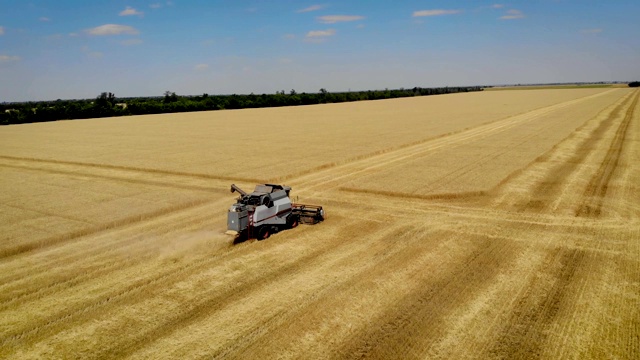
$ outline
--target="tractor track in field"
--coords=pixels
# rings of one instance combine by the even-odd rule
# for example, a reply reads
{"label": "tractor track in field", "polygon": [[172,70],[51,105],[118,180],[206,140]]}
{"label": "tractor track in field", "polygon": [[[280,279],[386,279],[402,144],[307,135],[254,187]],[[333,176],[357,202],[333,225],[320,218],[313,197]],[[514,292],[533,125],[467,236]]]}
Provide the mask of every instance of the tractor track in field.
{"label": "tractor track in field", "polygon": [[[61,290],[67,289],[104,276],[112,275],[120,270],[126,269],[128,271],[135,267],[142,267],[144,261],[158,257],[158,253],[154,251],[143,251],[149,248],[148,239],[142,238],[134,239],[127,238],[119,244],[108,242],[106,246],[96,246],[91,249],[93,254],[81,253],[83,254],[74,253],[75,257],[62,259],[58,258],[54,261],[39,264],[35,270],[40,276],[29,276],[12,272],[12,278],[2,278],[2,285],[0,289],[4,293],[0,298],[0,311],[21,303],[38,299],[48,295],[56,294]],[[187,220],[172,226],[172,230],[183,229],[202,223],[209,216]],[[121,257],[124,252],[143,254],[135,257]],[[82,272],[75,271],[75,268],[82,266]],[[80,260],[88,259],[86,265]],[[156,241],[155,246],[163,246]]]}
{"label": "tractor track in field", "polygon": [[[367,281],[373,276],[388,276],[393,273],[395,277],[402,273],[411,274],[427,264],[432,258],[432,251],[446,241],[446,237],[439,233],[433,233],[435,239],[426,246],[413,247],[420,242],[420,238],[413,237],[410,246],[400,247],[396,242],[390,241],[377,246],[372,242],[370,250],[362,255],[371,261],[361,261],[355,264],[348,257],[341,268],[349,277],[343,276],[319,291],[310,292],[302,303],[297,305],[286,313],[271,317],[266,321],[260,323],[260,327],[254,328],[240,335],[241,341],[236,341],[215,352],[209,353],[201,358],[242,358],[256,353],[262,344],[271,343],[274,339],[269,335],[285,332],[289,320],[304,316],[316,309],[323,309],[322,304],[335,299],[329,294],[342,294]],[[391,229],[382,234],[381,238],[409,234],[416,230],[409,226],[403,226],[398,230]],[[383,262],[387,265],[384,270],[378,265]],[[387,271],[389,269],[401,269],[396,272]]]}
{"label": "tractor track in field", "polygon": [[[290,281],[292,276],[299,277],[308,269],[315,270],[316,266],[328,268],[333,261],[337,261],[367,250],[366,244],[361,243],[341,242],[337,241],[325,246],[331,250],[323,248],[317,249],[293,261],[282,264],[271,271],[256,272],[257,275],[239,275],[233,287],[220,290],[213,289],[202,299],[195,299],[177,313],[171,315],[165,320],[150,329],[129,338],[116,346],[103,349],[95,354],[95,358],[102,358],[106,356],[113,358],[120,358],[129,356],[143,348],[148,343],[157,341],[210,315],[236,303],[242,299],[246,299],[248,295],[270,287],[280,281]],[[336,250],[342,250],[337,260],[332,257]]]}
{"label": "tractor track in field", "polygon": [[[479,161],[465,165],[436,179],[422,185],[423,188],[427,187],[434,190],[427,194],[416,194],[405,192],[358,188],[339,186],[338,190],[351,192],[353,193],[374,194],[402,198],[410,198],[426,200],[441,200],[468,199],[474,197],[478,197],[487,195],[487,190],[482,190],[451,192],[448,193],[444,192],[440,193],[436,190],[445,187],[451,182],[445,180],[461,176],[470,172],[482,166],[483,162]],[[505,154],[505,151],[496,151],[496,152],[483,156],[481,160],[490,160]],[[397,162],[385,167],[386,172],[396,167],[405,165],[403,162]],[[368,175],[369,174],[365,173],[348,179],[354,181]],[[436,184],[440,184],[436,189]]]}
{"label": "tractor track in field", "polygon": [[[280,268],[267,277],[252,281],[247,285],[238,286],[239,289],[232,289],[224,293],[215,292],[215,296],[207,297],[205,301],[197,301],[187,310],[175,315],[150,330],[131,339],[124,348],[120,346],[111,348],[96,356],[98,358],[105,356],[120,358],[126,357],[142,349],[148,344],[163,338],[228,307],[233,306],[254,293],[266,290],[274,286],[280,281],[294,282],[307,276],[307,272],[322,274],[329,271],[339,263],[350,263],[349,259],[361,253],[367,255],[372,238],[366,243],[343,242],[336,248],[341,250],[338,256],[330,252],[311,255],[307,261],[302,260]],[[275,314],[269,315],[266,322],[261,322],[260,329],[253,329],[244,334],[240,335],[242,339],[249,339],[292,316],[291,307],[280,310],[275,310]],[[319,297],[338,286],[345,280],[336,280],[335,282],[322,284],[313,291],[309,296],[314,298]],[[234,342],[221,353],[207,355],[207,357],[226,357],[243,342]],[[394,258],[403,254],[398,254],[398,250],[389,245],[391,251],[385,254],[384,258]],[[395,228],[389,228],[375,238],[392,234]],[[360,274],[375,265],[369,264],[363,268],[356,270],[356,274]],[[303,298],[297,297],[297,301],[306,304]],[[377,228],[371,228],[372,233]],[[255,317],[262,317],[257,313]]]}
{"label": "tractor track in field", "polygon": [[[424,202],[422,198],[411,198],[403,193],[399,196],[393,194],[389,195],[384,193],[380,194],[365,192],[366,194],[374,196],[378,199],[375,208],[369,210],[373,213],[380,213],[398,217],[440,215],[489,222],[497,222],[509,224],[526,224],[543,228],[552,228],[556,231],[573,232],[579,229],[591,229],[593,225],[589,220],[576,221],[573,215],[560,216],[555,214],[537,213],[518,213],[503,209],[467,206],[462,203],[458,206],[453,205],[449,202],[438,203],[432,200],[444,200],[459,199],[455,196],[439,198],[424,198],[430,202]],[[614,231],[621,231],[630,224],[636,224],[640,225],[640,221],[620,223],[617,219],[601,221],[599,226]],[[356,207],[361,204],[358,200],[349,200],[345,199],[337,200],[326,197],[321,197],[325,202],[332,201],[331,205],[351,207]],[[470,194],[468,198],[473,199],[482,195]],[[389,203],[389,199],[395,199],[394,203]]]}
{"label": "tractor track in field", "polygon": [[473,191],[449,193],[437,193],[424,195],[420,194],[415,194],[403,192],[398,192],[379,190],[372,190],[359,188],[341,187],[338,190],[351,193],[373,195],[396,198],[428,200],[444,200],[467,199],[477,197],[484,196],[488,193],[485,191]]}
{"label": "tractor track in field", "polygon": [[[48,254],[39,255],[38,263],[34,266],[33,270],[40,274],[45,274],[49,268],[57,268],[61,265],[76,263],[81,260],[92,258],[105,259],[113,257],[114,253],[122,253],[132,247],[143,245],[149,237],[159,236],[153,234],[145,236],[137,235],[130,237],[125,236],[128,232],[139,231],[144,231],[146,226],[145,221],[135,223],[131,223],[122,227],[118,228],[109,229],[110,232],[117,231],[116,235],[125,234],[122,238],[115,240],[100,242],[101,238],[96,239],[97,244],[91,244],[82,249],[77,249],[73,252],[62,256],[49,257]],[[211,217],[202,215],[195,217],[190,214],[180,214],[173,213],[161,216],[158,220],[170,223],[156,228],[158,233],[175,229],[180,229],[205,220]],[[25,279],[29,273],[28,269],[23,269],[24,273],[14,271],[17,270],[10,266],[16,261],[16,267],[19,260],[17,256],[10,259],[5,259],[3,264],[0,268],[11,274],[10,276],[6,276],[1,277],[3,285],[7,285],[13,282]],[[177,220],[172,216],[178,216],[179,224],[174,223],[172,225],[169,221]],[[192,211],[199,210],[197,206],[191,209]]]}
{"label": "tractor track in field", "polygon": [[[552,166],[548,171],[546,177],[539,181],[530,192],[530,198],[522,201],[516,205],[516,211],[529,211],[544,212],[551,211],[550,206],[550,201],[557,202],[564,189],[568,186],[567,181],[574,174],[583,166],[585,159],[595,151],[598,144],[614,125],[623,109],[629,110],[634,107],[637,102],[637,96],[631,94],[612,110],[598,125],[595,129],[591,131],[577,147],[574,151],[574,155],[569,159]],[[557,147],[541,157],[543,159],[549,158],[551,153],[557,151]],[[576,141],[573,139],[574,133],[562,143]]]}
{"label": "tractor track in field", "polygon": [[26,157],[21,157],[5,155],[0,155],[0,159],[21,161],[35,163],[55,164],[62,165],[69,165],[90,168],[125,171],[130,172],[151,174],[158,175],[168,175],[181,177],[214,180],[253,182],[263,182],[263,179],[247,178],[242,178],[231,176],[224,176],[201,173],[196,173],[176,171],[160,169],[146,168],[122,165],[115,165],[84,162],[60,160],[38,158]]}
{"label": "tractor track in field", "polygon": [[[483,357],[500,358],[537,358],[542,356],[550,334],[549,330],[557,320],[558,314],[564,310],[573,308],[577,297],[576,288],[584,289],[577,278],[583,278],[599,267],[596,262],[612,256],[624,257],[624,253],[621,249],[613,250],[606,249],[602,238],[596,238],[591,246],[574,246],[558,245],[546,251],[547,259],[529,284],[523,285],[522,290],[510,311],[510,319],[503,325],[500,333],[489,348],[485,350]],[[537,214],[553,214],[554,210],[547,201],[551,199],[569,195],[562,188],[567,187],[570,177],[578,171],[588,157],[594,154],[620,118],[620,114],[625,110],[625,116],[615,130],[615,134],[606,154],[598,170],[593,176],[583,196],[577,199],[583,199],[576,216],[586,215],[588,217],[599,216],[608,184],[611,180],[621,154],[625,137],[640,95],[638,91],[623,99],[609,114],[578,146],[574,156],[548,169],[547,176],[528,192],[537,200],[522,202],[517,206],[520,211],[533,211]],[[550,154],[557,150],[557,146],[542,157],[551,158]],[[594,224],[590,221],[584,221],[585,230]],[[589,207],[595,196],[598,202],[593,207]]]}
{"label": "tractor track in field", "polygon": [[596,217],[600,216],[602,209],[605,195],[615,171],[616,171],[626,138],[627,132],[637,106],[640,96],[640,92],[637,92],[631,104],[627,109],[624,117],[615,134],[603,161],[595,174],[590,181],[583,195],[584,201],[576,211],[576,216]]}
{"label": "tractor track in field", "polygon": [[78,230],[29,243],[20,244],[0,249],[0,259],[5,259],[32,251],[66,243],[91,235],[140,222],[148,221],[179,211],[183,211],[192,208],[198,207],[212,201],[206,198],[205,200],[193,201],[163,208],[143,214],[132,216],[125,218]]}
{"label": "tractor track in field", "polygon": [[[499,149],[482,157],[475,162],[467,164],[453,171],[449,172],[434,180],[428,185],[436,191],[440,188],[443,188],[454,180],[475,170],[482,167],[486,163],[499,157],[510,151],[507,149]],[[526,143],[537,135],[534,133],[523,138],[520,142],[515,145],[516,147]],[[484,195],[488,192],[484,191],[477,191]]]}
{"label": "tractor track in field", "polygon": [[[564,309],[571,308],[576,296],[572,296],[574,289],[579,286],[577,278],[596,268],[595,261],[603,256],[622,255],[620,251],[608,251],[602,248],[602,239],[597,239],[590,248],[560,245],[549,249],[550,243],[543,247],[547,257],[529,284],[524,284],[506,323],[499,326],[503,329],[491,345],[486,349],[483,356],[494,358],[537,358],[541,356],[550,335],[549,330],[560,312]],[[587,158],[597,150],[597,146],[613,128],[624,109],[626,114],[620,124],[603,162],[591,183],[608,183],[614,170],[619,157],[626,132],[640,93],[634,92],[620,102],[577,147],[575,155],[568,159],[548,168],[546,177],[526,194],[535,198],[518,203],[519,211],[533,212],[537,215],[548,213],[553,214],[554,210],[546,201],[550,198],[557,198],[562,194],[572,174],[576,173]],[[555,146],[552,150],[541,157],[549,159],[559,146]],[[592,228],[593,224],[584,222],[585,230]],[[572,141],[572,135],[562,142]]]}
{"label": "tractor track in field", "polygon": [[[408,148],[407,151],[401,150],[391,152],[372,158],[368,158],[361,161],[346,164],[337,168],[333,168],[323,172],[314,174],[311,180],[297,184],[300,192],[309,190],[321,187],[325,190],[342,186],[345,179],[353,180],[365,176],[372,171],[382,168],[388,168],[391,164],[407,160],[411,158],[418,157],[436,150],[477,137],[494,133],[501,127],[494,129],[483,129],[473,133],[465,132],[421,145],[418,149],[414,148]],[[314,180],[313,177],[318,177],[319,174],[320,178]],[[326,184],[333,184],[327,187]],[[337,170],[339,174],[334,174]]]}
{"label": "tractor track in field", "polygon": [[601,96],[610,92],[604,92],[538,109],[484,125],[479,126],[447,136],[437,138],[426,142],[373,156],[332,167],[314,173],[289,180],[296,188],[298,192],[307,192],[322,186],[323,191],[341,186],[345,178],[356,179],[366,175],[370,172],[381,168],[388,168],[391,164],[405,161],[470,140],[490,136],[514,127],[534,120],[541,116],[565,107],[581,103],[590,99]]}
{"label": "tractor track in field", "polygon": [[[169,269],[149,277],[137,280],[125,287],[110,293],[101,295],[87,303],[79,304],[42,320],[27,328],[0,335],[0,344],[7,348],[20,346],[14,342],[32,341],[39,336],[43,336],[45,331],[60,331],[66,323],[77,319],[82,316],[87,317],[91,314],[97,314],[115,306],[124,303],[132,297],[149,289],[158,289],[157,285],[161,284],[165,287],[180,281],[186,276],[205,269],[210,269],[213,264],[221,262],[226,257],[237,256],[234,251],[225,253],[220,256],[214,256],[208,255],[202,258],[192,259],[189,263]],[[312,260],[322,256],[331,249],[343,246],[349,243],[339,242],[314,249],[311,253],[293,261],[289,264],[280,264],[284,267],[295,269]],[[242,286],[237,283],[232,292],[241,288],[246,292],[245,286],[258,286],[275,273],[270,272],[246,281],[246,277],[239,282]]]}
{"label": "tractor track in field", "polygon": [[473,294],[483,288],[508,264],[514,261],[515,250],[512,242],[502,242],[489,239],[477,239],[473,242],[470,254],[454,268],[442,275],[420,280],[424,283],[408,294],[382,314],[348,342],[344,348],[338,350],[338,356],[346,358],[387,358],[392,355],[407,359],[411,355],[405,352],[412,348],[406,345],[417,339],[424,330],[434,334],[441,330],[443,319],[457,306],[471,298]]}
{"label": "tractor track in field", "polygon": [[[445,187],[452,181],[460,177],[480,168],[486,163],[508,153],[511,149],[498,149],[481,157],[475,161],[459,167],[439,177],[432,180],[421,187],[428,187],[433,190],[431,194],[426,195],[403,193],[408,197],[412,196],[426,200],[435,199],[455,199],[460,198],[467,199],[470,197],[483,196],[488,195],[489,190],[481,190],[445,193],[437,193],[438,189]],[[519,142],[514,145],[516,147],[525,144],[538,135],[534,132],[519,139]],[[385,167],[385,172],[397,167],[401,167],[405,164],[402,162],[398,162]],[[400,196],[401,192],[388,192],[382,191],[379,193],[387,193],[391,195]],[[457,142],[452,146],[463,146],[467,144],[466,142]],[[344,187],[340,189],[348,189],[352,191],[357,191],[359,189]],[[363,192],[376,193],[377,190],[363,190]],[[495,133],[490,133],[479,138],[482,138],[491,136]],[[496,132],[495,134],[505,131],[511,128],[511,127]],[[523,123],[515,125],[522,125]]]}
{"label": "tractor track in field", "polygon": [[[15,209],[27,211],[31,212],[36,213],[43,216],[56,217],[77,223],[80,223],[88,225],[93,225],[93,224],[85,220],[78,218],[66,215],[56,214],[39,209],[28,208],[19,204],[14,203],[12,204],[3,204],[3,206],[9,207]],[[0,253],[2,251],[0,247]]]}
{"label": "tractor track in field", "polygon": [[588,267],[586,252],[575,249],[560,249],[547,254],[547,260],[536,273],[542,275],[537,275],[528,286],[523,286],[524,290],[514,302],[516,307],[511,310],[511,317],[507,323],[503,324],[503,328],[498,337],[494,342],[494,346],[487,351],[487,356],[507,359],[520,358],[538,358],[549,334],[545,331],[554,320],[562,308],[570,306],[570,293],[575,285],[576,279],[582,268]]}
{"label": "tractor track in field", "polygon": [[164,187],[181,190],[191,190],[209,192],[221,192],[223,189],[212,187],[173,183],[149,180],[130,178],[118,176],[114,176],[102,175],[85,171],[72,171],[56,169],[49,169],[37,166],[19,165],[14,164],[0,163],[0,167],[15,169],[26,171],[40,172],[48,174],[58,174],[68,176],[76,176],[85,177],[102,180],[114,181],[137,184],[157,186],[158,187]]}
{"label": "tractor track in field", "polygon": [[[380,150],[338,162],[325,164],[302,171],[276,178],[275,180],[284,182],[289,181],[295,181],[302,178],[313,177],[318,174],[329,172],[334,169],[348,167],[352,164],[361,163],[378,159],[383,159],[397,153],[408,153],[401,156],[408,157],[418,156],[424,152],[423,148],[430,145],[435,142],[440,142],[449,138],[457,138],[469,133],[472,137],[479,136],[488,129],[494,131],[502,128],[508,125],[514,119],[534,117],[541,116],[559,109],[585,101],[594,98],[602,96],[615,91],[615,89],[604,92],[566,101],[559,103],[530,110],[522,113],[491,121],[472,127],[405,144],[391,148]],[[481,134],[472,135],[479,130]],[[433,149],[428,149],[425,151],[430,151]]]}

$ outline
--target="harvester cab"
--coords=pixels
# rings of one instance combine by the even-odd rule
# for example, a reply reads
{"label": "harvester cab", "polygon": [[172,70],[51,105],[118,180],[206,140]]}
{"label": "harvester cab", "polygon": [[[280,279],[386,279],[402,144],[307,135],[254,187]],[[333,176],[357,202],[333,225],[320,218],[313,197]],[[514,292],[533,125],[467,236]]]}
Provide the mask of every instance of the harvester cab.
{"label": "harvester cab", "polygon": [[272,184],[261,184],[256,186],[253,192],[247,193],[234,184],[231,184],[231,192],[238,192],[240,195],[228,211],[227,228],[227,234],[248,239],[254,237],[260,240],[266,239],[272,234],[283,230],[297,227],[299,223],[315,224],[324,220],[324,209],[320,206],[300,204],[293,204],[289,196],[291,188],[287,186]]}

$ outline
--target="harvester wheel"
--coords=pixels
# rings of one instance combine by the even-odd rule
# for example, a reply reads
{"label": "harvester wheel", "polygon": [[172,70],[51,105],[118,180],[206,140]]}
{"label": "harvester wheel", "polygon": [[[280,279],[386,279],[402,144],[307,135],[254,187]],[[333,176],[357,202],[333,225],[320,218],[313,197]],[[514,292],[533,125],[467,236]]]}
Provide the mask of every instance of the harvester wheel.
{"label": "harvester wheel", "polygon": [[270,230],[269,226],[262,226],[258,231],[257,241],[258,240],[263,240],[269,238],[271,234],[271,230]]}
{"label": "harvester wheel", "polygon": [[288,222],[289,228],[294,228],[298,226],[299,222],[297,217],[293,215],[290,215],[287,222]]}

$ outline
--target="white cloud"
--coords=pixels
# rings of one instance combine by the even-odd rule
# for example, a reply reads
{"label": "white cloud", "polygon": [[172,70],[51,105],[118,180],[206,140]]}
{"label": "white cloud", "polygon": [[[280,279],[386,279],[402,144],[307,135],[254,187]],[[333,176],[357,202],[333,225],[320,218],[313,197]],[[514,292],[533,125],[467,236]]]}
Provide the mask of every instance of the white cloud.
{"label": "white cloud", "polygon": [[13,62],[21,60],[21,58],[17,56],[1,55],[0,56],[0,63],[4,63]]}
{"label": "white cloud", "polygon": [[86,33],[90,35],[100,36],[111,35],[119,35],[124,34],[135,35],[139,34],[139,31],[131,26],[114,24],[106,24],[97,27],[85,30]]}
{"label": "white cloud", "polygon": [[2,35],[6,32],[5,31],[3,26],[0,26],[0,35]]}
{"label": "white cloud", "polygon": [[72,32],[73,33],[69,33],[68,36],[73,37],[78,37],[79,35],[78,33]]}
{"label": "white cloud", "polygon": [[119,14],[119,16],[132,16],[136,15],[141,16],[145,13],[138,11],[132,7],[128,6],[126,6],[125,10],[121,11]]}
{"label": "white cloud", "polygon": [[134,38],[133,39],[129,39],[121,41],[120,43],[123,45],[128,46],[137,45],[143,43],[142,39]]}
{"label": "white cloud", "polygon": [[590,29],[583,29],[581,32],[585,34],[595,34],[603,32],[603,29],[601,28],[594,28]]}
{"label": "white cloud", "polygon": [[313,5],[306,8],[295,11],[298,13],[302,13],[316,11],[321,9],[325,7],[324,5]]}
{"label": "white cloud", "polygon": [[50,22],[51,20],[50,18],[46,17],[41,17],[40,16],[39,21],[44,22]]}
{"label": "white cloud", "polygon": [[490,6],[492,7],[491,8],[495,9],[499,9],[504,8],[504,4],[494,4]]}
{"label": "white cloud", "polygon": [[285,39],[294,39],[295,37],[295,35],[293,34],[284,34],[282,37]]}
{"label": "white cloud", "polygon": [[202,63],[200,64],[195,65],[194,69],[197,71],[203,71],[209,68],[209,65],[207,64]]}
{"label": "white cloud", "polygon": [[317,37],[325,37],[332,36],[336,34],[336,31],[333,29],[327,29],[329,30],[325,30],[309,31],[306,36],[306,37],[310,38]]}
{"label": "white cloud", "polygon": [[332,29],[328,29],[326,30],[322,30],[310,31],[306,34],[305,39],[306,42],[321,42],[325,41],[328,37],[333,36],[336,34],[336,30]]}
{"label": "white cloud", "polygon": [[412,17],[420,17],[433,16],[450,15],[457,14],[461,12],[460,10],[452,10],[438,9],[434,9],[432,10],[425,10],[415,11],[413,12]]}
{"label": "white cloud", "polygon": [[327,24],[331,24],[339,22],[347,22],[360,20],[364,19],[364,16],[354,15],[329,15],[325,16],[316,17],[319,22]]}
{"label": "white cloud", "polygon": [[521,12],[523,11],[513,9],[507,11],[506,15],[505,15],[499,18],[503,20],[511,20],[524,18],[526,16]]}

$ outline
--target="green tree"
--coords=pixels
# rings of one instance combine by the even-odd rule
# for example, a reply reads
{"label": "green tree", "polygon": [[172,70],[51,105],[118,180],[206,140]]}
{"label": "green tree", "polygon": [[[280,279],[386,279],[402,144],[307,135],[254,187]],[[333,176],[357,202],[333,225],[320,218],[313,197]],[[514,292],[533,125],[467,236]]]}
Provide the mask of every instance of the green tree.
{"label": "green tree", "polygon": [[163,101],[165,103],[171,103],[176,102],[178,101],[178,97],[175,92],[167,91],[165,91]]}
{"label": "green tree", "polygon": [[115,104],[116,100],[115,96],[113,93],[109,92],[102,92],[96,99],[95,104],[97,107],[106,108],[110,108]]}

